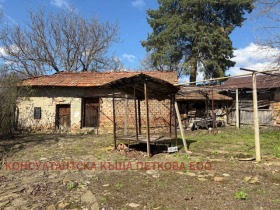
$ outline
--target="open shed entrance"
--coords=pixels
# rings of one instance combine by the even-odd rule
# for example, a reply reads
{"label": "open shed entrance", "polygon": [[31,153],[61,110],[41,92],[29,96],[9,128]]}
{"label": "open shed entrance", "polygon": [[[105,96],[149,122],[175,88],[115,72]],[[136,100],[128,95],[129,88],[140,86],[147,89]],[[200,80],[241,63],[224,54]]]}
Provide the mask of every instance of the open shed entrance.
{"label": "open shed entrance", "polygon": [[[137,143],[147,143],[147,152],[148,156],[152,156],[150,145],[152,143],[157,144],[174,140],[177,146],[177,133],[176,122],[174,122],[174,138],[172,135],[172,111],[175,107],[175,95],[179,89],[170,83],[166,81],[149,76],[141,73],[141,74],[135,76],[119,79],[107,84],[106,86],[112,89],[113,124],[114,130],[113,132],[114,136],[114,148],[117,149],[117,140],[125,140]],[[119,91],[131,98],[131,103],[133,111],[126,109],[125,114],[124,133],[117,132],[121,127],[119,123],[119,107],[117,107],[117,99],[118,95],[116,91]],[[151,99],[159,102],[153,106],[157,107],[161,102],[166,101],[164,104],[167,110],[158,117],[153,117],[159,113],[156,110],[152,113]],[[167,132],[165,136],[163,131],[155,126],[155,133],[151,132],[152,124],[158,124],[156,122],[166,124]],[[128,128],[131,127],[134,131],[131,136],[128,132]],[[141,101],[143,101],[144,109],[145,110],[141,111]],[[141,128],[145,126],[144,136]],[[176,117],[174,116],[174,121],[176,121]],[[129,104],[128,100],[125,104]]]}
{"label": "open shed entrance", "polygon": [[83,127],[99,127],[99,120],[100,112],[99,114],[100,108],[99,98],[84,98],[84,104],[83,111],[84,109],[83,118]]}
{"label": "open shed entrance", "polygon": [[62,130],[69,130],[71,125],[71,113],[70,104],[58,104],[56,107],[56,128]]}

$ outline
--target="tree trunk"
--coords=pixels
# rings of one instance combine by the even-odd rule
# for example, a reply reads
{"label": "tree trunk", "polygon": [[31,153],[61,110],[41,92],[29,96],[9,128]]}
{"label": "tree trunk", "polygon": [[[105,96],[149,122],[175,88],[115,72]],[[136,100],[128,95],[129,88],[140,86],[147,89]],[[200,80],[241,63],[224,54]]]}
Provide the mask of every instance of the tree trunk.
{"label": "tree trunk", "polygon": [[[197,67],[197,65],[196,60],[193,62],[192,63],[190,74],[190,82],[196,82]],[[194,85],[195,87],[196,83],[192,83],[189,85]]]}

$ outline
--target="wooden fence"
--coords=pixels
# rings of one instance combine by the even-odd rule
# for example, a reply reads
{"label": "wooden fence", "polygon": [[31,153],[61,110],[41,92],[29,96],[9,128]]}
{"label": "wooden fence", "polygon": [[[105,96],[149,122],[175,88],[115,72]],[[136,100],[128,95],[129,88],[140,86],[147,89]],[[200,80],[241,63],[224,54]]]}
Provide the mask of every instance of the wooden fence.
{"label": "wooden fence", "polygon": [[[259,109],[258,111],[259,121],[259,125],[272,125],[273,123],[273,117],[272,110],[264,109]],[[240,111],[239,109],[240,115],[240,124],[253,124],[254,122],[254,116],[253,109],[241,109]],[[235,110],[231,110],[229,113],[228,118],[228,123],[231,124],[235,124],[236,120],[236,117]]]}

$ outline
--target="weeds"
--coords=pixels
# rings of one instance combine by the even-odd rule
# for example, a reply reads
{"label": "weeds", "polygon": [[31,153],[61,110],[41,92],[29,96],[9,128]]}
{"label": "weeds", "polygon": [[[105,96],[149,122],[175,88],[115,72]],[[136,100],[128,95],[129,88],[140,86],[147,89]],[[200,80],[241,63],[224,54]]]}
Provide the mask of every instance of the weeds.
{"label": "weeds", "polygon": [[273,155],[278,158],[280,158],[280,146],[275,146],[277,147],[274,147]]}
{"label": "weeds", "polygon": [[248,197],[248,195],[243,189],[239,191],[234,193],[234,195],[235,199],[244,200],[246,200]]}
{"label": "weeds", "polygon": [[79,185],[75,182],[69,182],[67,186],[67,190],[72,190],[78,186]]}
{"label": "weeds", "polygon": [[124,186],[122,183],[117,183],[115,186],[117,189],[118,190],[122,189]]}

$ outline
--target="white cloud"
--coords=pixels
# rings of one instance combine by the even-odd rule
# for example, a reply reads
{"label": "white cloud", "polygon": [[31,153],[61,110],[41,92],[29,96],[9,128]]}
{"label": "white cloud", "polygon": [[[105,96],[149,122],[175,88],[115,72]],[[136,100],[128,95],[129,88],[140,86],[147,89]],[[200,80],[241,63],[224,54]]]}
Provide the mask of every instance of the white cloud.
{"label": "white cloud", "polygon": [[132,2],[132,6],[138,8],[138,9],[142,9],[145,5],[145,1],[143,0],[135,0]]}
{"label": "white cloud", "polygon": [[271,69],[276,67],[275,61],[276,57],[280,55],[280,50],[276,48],[272,48],[267,46],[266,47],[262,47],[256,44],[252,43],[250,43],[247,47],[238,49],[234,51],[234,56],[235,56],[232,60],[236,62],[235,66],[231,68],[227,71],[228,74],[233,75],[235,75],[249,73],[244,71],[240,70],[240,68],[245,68],[262,71],[262,70],[266,70]]}
{"label": "white cloud", "polygon": [[4,47],[0,47],[0,55],[2,56],[6,56],[7,55],[5,51]]}
{"label": "white cloud", "polygon": [[136,56],[129,54],[124,54],[123,53],[122,58],[128,60],[129,62],[133,62],[137,59]]}
{"label": "white cloud", "polygon": [[51,0],[50,3],[55,6],[61,8],[69,8],[70,7],[68,1],[69,0]]}
{"label": "white cloud", "polygon": [[[276,59],[280,57],[280,49],[276,48],[268,47],[269,46],[262,47],[256,44],[252,43],[249,44],[249,45],[243,48],[238,49],[234,51],[234,55],[235,57],[231,59],[236,62],[235,66],[229,69],[226,73],[226,74],[235,75],[245,74],[249,72],[247,72],[242,70],[240,70],[240,68],[244,68],[261,71],[273,69],[277,67]],[[202,81],[204,76],[203,72],[199,71],[197,75],[197,81]],[[189,76],[182,76],[179,81],[180,82],[184,83],[189,81]]]}

